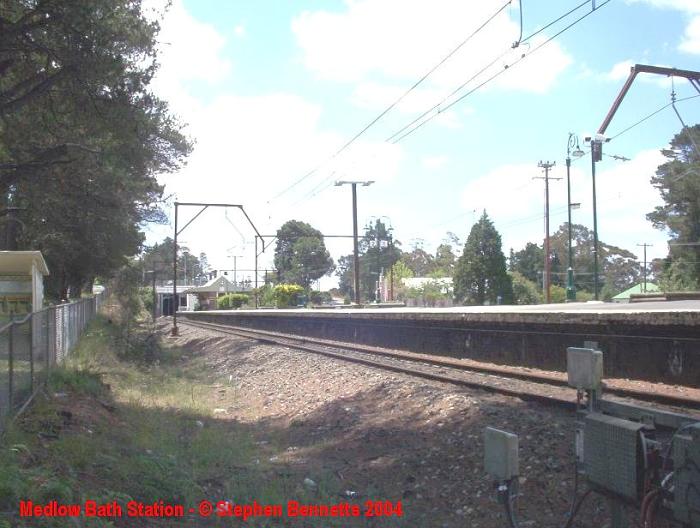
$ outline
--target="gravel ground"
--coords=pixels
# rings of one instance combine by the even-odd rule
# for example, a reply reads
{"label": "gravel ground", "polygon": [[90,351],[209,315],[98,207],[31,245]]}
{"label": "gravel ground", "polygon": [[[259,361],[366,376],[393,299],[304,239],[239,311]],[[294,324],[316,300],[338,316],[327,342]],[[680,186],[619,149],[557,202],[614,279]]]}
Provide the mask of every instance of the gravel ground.
{"label": "gravel ground", "polygon": [[[320,483],[330,480],[340,484],[343,496],[336,500],[363,503],[366,499],[402,501],[403,518],[351,519],[346,526],[504,527],[506,522],[491,483],[483,468],[483,430],[487,425],[517,433],[520,438],[520,494],[518,512],[521,526],[558,527],[564,523],[573,484],[573,414],[510,397],[415,378],[235,337],[225,337],[182,324],[179,338],[169,338],[193,355],[200,356],[211,371],[212,390],[217,392],[218,407],[211,411],[218,418],[243,423],[253,431],[262,456],[288,474]],[[578,516],[576,526],[599,527],[609,525],[605,499],[591,494]]]}

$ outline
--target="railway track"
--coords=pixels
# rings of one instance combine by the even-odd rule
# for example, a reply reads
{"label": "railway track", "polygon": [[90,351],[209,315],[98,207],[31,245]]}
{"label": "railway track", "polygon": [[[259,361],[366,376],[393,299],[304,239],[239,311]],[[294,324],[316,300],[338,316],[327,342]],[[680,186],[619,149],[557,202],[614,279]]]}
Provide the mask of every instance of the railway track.
{"label": "railway track", "polygon": [[[181,319],[179,324],[250,339],[265,343],[292,348],[333,358],[447,383],[494,392],[523,399],[572,409],[576,408],[576,391],[567,385],[566,375],[562,373],[529,372],[520,368],[484,364],[469,360],[447,358],[416,353],[386,349],[364,345],[333,341],[205,322]],[[700,409],[700,400],[685,396],[619,387],[605,387],[605,399],[627,403],[649,402],[669,406],[671,410],[684,412]]]}

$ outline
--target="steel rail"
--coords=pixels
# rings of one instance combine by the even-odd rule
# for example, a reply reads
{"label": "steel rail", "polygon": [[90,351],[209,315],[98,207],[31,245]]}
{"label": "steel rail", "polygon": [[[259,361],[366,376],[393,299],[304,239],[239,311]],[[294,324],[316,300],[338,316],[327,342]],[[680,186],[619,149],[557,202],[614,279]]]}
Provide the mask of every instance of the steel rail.
{"label": "steel rail", "polygon": [[[474,361],[443,358],[413,352],[397,351],[364,345],[313,338],[199,321],[186,320],[186,324],[191,326],[260,341],[265,343],[286,346],[343,360],[391,370],[425,378],[495,392],[528,400],[533,400],[575,409],[574,390],[570,388],[572,400],[541,394],[533,391],[521,390],[439,374],[407,367],[378,362],[367,357],[348,356],[347,352],[364,354],[368,356],[380,356],[391,360],[428,365],[480,375],[495,380],[506,378],[522,380],[527,383],[564,389],[568,387],[565,374],[550,374],[527,372],[509,367],[504,367],[480,364]],[[622,397],[686,408],[700,409],[700,400],[686,397],[626,388],[605,386],[605,393]],[[346,351],[335,352],[329,348]]]}

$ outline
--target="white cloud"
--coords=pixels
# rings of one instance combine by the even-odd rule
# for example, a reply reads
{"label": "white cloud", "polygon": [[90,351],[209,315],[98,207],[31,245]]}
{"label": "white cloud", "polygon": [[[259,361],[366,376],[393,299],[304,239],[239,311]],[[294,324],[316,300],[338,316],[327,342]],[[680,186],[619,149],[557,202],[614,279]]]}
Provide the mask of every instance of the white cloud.
{"label": "white cloud", "polygon": [[696,54],[700,54],[700,16],[694,17],[686,28],[684,38],[679,47],[680,50],[688,53]]}
{"label": "white cloud", "polygon": [[[181,0],[175,0],[160,21],[161,30],[158,36],[158,47],[160,67],[153,82],[154,89],[168,100],[183,96],[180,89],[185,82],[194,80],[212,82],[218,82],[228,77],[232,70],[232,62],[224,56],[225,37],[212,26],[196,19],[188,13]],[[150,0],[145,10],[160,9],[163,2],[159,0]]]}
{"label": "white cloud", "polygon": [[[415,80],[425,73],[495,11],[499,3],[494,0],[482,2],[464,2],[460,0],[439,0],[430,3],[395,0],[359,0],[346,3],[346,9],[341,12],[317,11],[303,13],[292,21],[292,28],[302,52],[303,63],[321,78],[345,82],[365,82],[373,78],[391,79],[405,81]],[[454,88],[476,72],[515,41],[519,32],[519,26],[513,18],[517,16],[504,11],[429,78],[428,87]],[[571,59],[555,41],[514,69],[501,77],[500,86],[507,89],[517,89],[541,93],[547,90],[559,75],[570,63]],[[505,55],[493,68],[491,72],[510,64],[519,56],[521,48]],[[534,39],[531,45],[536,47],[541,41]],[[480,79],[486,78],[490,73],[486,71]]]}
{"label": "white cloud", "polygon": [[246,28],[242,25],[239,24],[234,27],[234,33],[236,37],[241,38],[245,37],[246,35]]}
{"label": "white cloud", "polygon": [[[640,63],[628,59],[614,64],[610,71],[609,71],[598,76],[602,79],[617,82],[626,80],[630,74],[630,70],[635,64]],[[654,74],[642,73],[636,77],[635,82],[641,82],[655,84],[664,88],[669,88],[672,84],[671,78],[666,76],[662,76]],[[657,65],[654,66],[665,67],[670,67],[666,65]]]}
{"label": "white cloud", "polygon": [[[654,256],[664,256],[666,250],[664,234],[652,228],[645,215],[660,203],[659,193],[650,183],[651,178],[664,159],[657,149],[639,152],[630,162],[607,162],[599,165],[596,178],[599,239],[635,252],[637,242],[651,242],[655,244]],[[462,194],[463,210],[485,209],[502,235],[504,250],[521,248],[529,241],[541,243],[544,237],[544,182],[533,178],[542,176],[542,170],[533,164],[502,165],[468,183]],[[579,162],[573,162],[571,170],[572,202],[581,204],[581,208],[572,211],[572,222],[592,226],[592,206],[590,168],[590,158],[586,157]],[[550,232],[554,232],[567,220],[566,193],[566,169],[562,166],[555,166],[550,173],[551,178],[563,178],[550,181]]]}
{"label": "white cloud", "polygon": [[[166,192],[179,201],[241,203],[262,234],[274,232],[284,220],[295,218],[310,222],[325,232],[349,232],[349,214],[338,215],[338,202],[350,196],[348,190],[331,188],[334,179],[374,179],[378,189],[397,174],[402,155],[401,146],[359,141],[352,148],[277,200],[267,203],[274,195],[300,177],[341,144],[344,138],[320,128],[321,107],[297,95],[282,93],[242,96],[231,92],[208,99],[198,96],[190,80],[217,82],[225,80],[232,70],[231,62],[224,55],[225,37],[212,26],[197,20],[189,14],[180,0],[176,1],[162,19],[160,69],[153,85],[155,92],[170,103],[171,107],[188,125],[186,132],[197,141],[186,166],[176,174],[162,176],[161,182],[167,185]],[[196,253],[206,251],[213,266],[226,266],[226,249],[234,247],[237,254],[245,256],[238,259],[239,270],[253,268],[253,233],[245,218],[236,210],[229,210],[226,217],[220,209],[207,211],[183,233],[181,241]],[[173,234],[171,226],[151,226],[149,237],[151,243]],[[184,208],[180,210],[180,226],[197,211]],[[269,251],[259,259],[261,268],[269,264]],[[150,0],[147,9],[160,7],[162,0]],[[337,244],[341,253],[349,253],[340,239]],[[328,200],[329,192],[336,192],[338,199]]]}
{"label": "white cloud", "polygon": [[700,54],[700,15],[700,0],[627,0],[629,4],[638,3],[645,3],[654,7],[664,9],[672,9],[677,10],[689,15],[696,15],[691,20],[685,30],[685,34],[683,39],[679,45],[678,49],[685,52],[695,54]]}
{"label": "white cloud", "polygon": [[631,4],[638,3],[644,3],[657,8],[679,10],[688,13],[700,13],[700,3],[696,0],[627,0],[627,3]]}
{"label": "white cloud", "polygon": [[422,167],[431,170],[435,170],[441,168],[445,166],[450,159],[446,156],[442,155],[436,156],[430,156],[422,159],[421,162]]}
{"label": "white cloud", "polygon": [[631,67],[633,67],[635,63],[631,60],[626,60],[617,63],[612,67],[610,71],[603,75],[606,79],[615,81],[624,80],[629,76]]}

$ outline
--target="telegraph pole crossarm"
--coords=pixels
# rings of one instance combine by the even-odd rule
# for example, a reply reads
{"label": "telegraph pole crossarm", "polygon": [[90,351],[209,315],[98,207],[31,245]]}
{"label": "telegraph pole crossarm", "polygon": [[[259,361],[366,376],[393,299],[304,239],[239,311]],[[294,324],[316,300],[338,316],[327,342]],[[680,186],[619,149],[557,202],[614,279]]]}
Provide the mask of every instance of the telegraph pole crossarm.
{"label": "telegraph pole crossarm", "polygon": [[637,244],[638,247],[643,247],[643,262],[644,260],[643,267],[643,293],[647,293],[647,247],[652,247],[652,244],[645,243]]}

